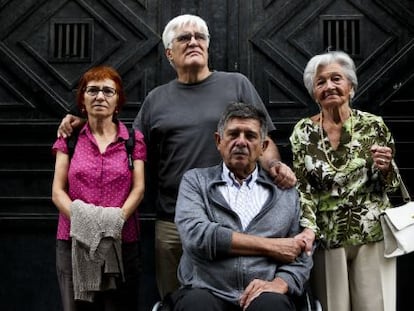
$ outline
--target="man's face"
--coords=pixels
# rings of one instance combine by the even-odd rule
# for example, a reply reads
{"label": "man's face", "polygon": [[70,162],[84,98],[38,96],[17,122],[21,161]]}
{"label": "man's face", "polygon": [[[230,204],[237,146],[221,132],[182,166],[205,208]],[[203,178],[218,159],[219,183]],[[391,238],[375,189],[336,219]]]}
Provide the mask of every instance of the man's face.
{"label": "man's face", "polygon": [[172,41],[170,48],[167,48],[166,53],[167,58],[172,62],[177,70],[182,70],[194,68],[198,68],[203,69],[208,66],[208,36],[194,25],[189,24],[177,29],[175,38]]}
{"label": "man's face", "polygon": [[223,138],[216,132],[216,141],[217,147],[222,157],[224,162],[230,170],[235,174],[237,178],[243,179],[252,173],[256,165],[257,160],[263,153],[266,148],[268,143],[267,141],[263,141],[260,135],[260,121],[253,119],[249,119],[233,118],[228,121],[224,129]]}

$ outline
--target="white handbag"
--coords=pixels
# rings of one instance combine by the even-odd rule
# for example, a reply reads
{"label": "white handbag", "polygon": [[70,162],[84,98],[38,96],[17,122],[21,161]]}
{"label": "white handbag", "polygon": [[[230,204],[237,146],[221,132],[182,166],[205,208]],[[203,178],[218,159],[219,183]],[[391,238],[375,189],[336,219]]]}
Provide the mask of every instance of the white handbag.
{"label": "white handbag", "polygon": [[400,184],[401,193],[405,204],[397,207],[388,209],[381,215],[380,219],[384,237],[384,242],[385,246],[384,255],[386,258],[390,258],[406,254],[414,251],[414,204],[400,175],[397,166],[393,162]]}

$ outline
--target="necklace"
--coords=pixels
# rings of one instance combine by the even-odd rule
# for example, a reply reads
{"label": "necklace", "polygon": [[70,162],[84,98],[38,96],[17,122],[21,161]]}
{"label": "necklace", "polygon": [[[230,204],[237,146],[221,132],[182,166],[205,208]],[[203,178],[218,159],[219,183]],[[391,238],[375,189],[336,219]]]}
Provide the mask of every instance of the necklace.
{"label": "necklace", "polygon": [[[325,157],[328,163],[334,170],[338,172],[342,172],[349,165],[350,159],[352,157],[349,156],[350,152],[348,154],[346,163],[340,167],[336,167],[332,162],[327,152],[327,150],[323,133],[323,115],[321,110],[320,115],[320,129],[319,129],[321,141],[322,141],[322,146]],[[351,109],[350,112],[350,117],[351,127],[350,142],[352,142],[353,138],[354,130],[353,113]]]}

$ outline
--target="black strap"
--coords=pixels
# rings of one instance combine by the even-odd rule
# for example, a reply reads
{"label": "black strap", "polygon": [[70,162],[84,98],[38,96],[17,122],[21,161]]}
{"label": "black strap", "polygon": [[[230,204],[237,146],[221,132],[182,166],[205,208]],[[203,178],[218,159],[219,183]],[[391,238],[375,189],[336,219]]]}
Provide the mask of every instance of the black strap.
{"label": "black strap", "polygon": [[67,146],[68,150],[69,160],[73,157],[74,151],[78,140],[79,132],[78,130],[74,130],[71,135],[71,136],[68,137],[66,141],[67,142]]}
{"label": "black strap", "polygon": [[[132,154],[133,154],[134,149],[135,145],[135,132],[133,128],[129,128],[128,131],[129,135],[127,140],[125,141],[125,145],[127,153],[128,161],[128,166],[130,170],[134,170]],[[79,131],[73,131],[72,135],[67,138],[67,145],[69,158],[70,160],[73,156],[78,139],[79,133]]]}
{"label": "black strap", "polygon": [[128,131],[129,135],[128,139],[125,141],[125,145],[127,153],[128,159],[128,165],[130,170],[132,170],[134,169],[133,160],[132,156],[135,145],[135,132],[133,128],[130,128]]}

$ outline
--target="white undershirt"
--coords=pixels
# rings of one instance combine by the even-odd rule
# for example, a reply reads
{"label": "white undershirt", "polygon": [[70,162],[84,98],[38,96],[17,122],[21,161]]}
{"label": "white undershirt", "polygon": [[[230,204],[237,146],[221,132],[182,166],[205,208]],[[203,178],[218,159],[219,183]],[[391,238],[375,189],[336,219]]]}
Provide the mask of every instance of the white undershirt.
{"label": "white undershirt", "polygon": [[[258,170],[257,166],[251,175],[246,178],[240,186],[239,182],[236,179],[233,173],[229,171],[229,170],[223,162],[223,167],[222,178],[226,181],[226,185],[219,186],[220,191],[231,208],[236,212],[240,219],[244,230],[255,216],[259,213],[270,194],[270,190],[257,183]],[[243,200],[245,206],[240,206],[238,202],[238,197],[242,195],[241,191],[246,191],[247,199]]]}

